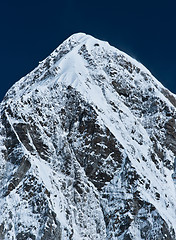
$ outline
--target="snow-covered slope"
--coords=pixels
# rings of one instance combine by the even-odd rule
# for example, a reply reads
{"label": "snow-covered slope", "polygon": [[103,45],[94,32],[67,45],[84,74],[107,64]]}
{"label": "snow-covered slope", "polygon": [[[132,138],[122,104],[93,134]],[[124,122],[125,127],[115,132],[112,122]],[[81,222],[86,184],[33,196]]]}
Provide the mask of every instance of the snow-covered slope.
{"label": "snow-covered slope", "polygon": [[10,240],[39,239],[55,240],[64,239],[77,240],[152,239],[160,240],[165,239],[176,239],[176,191],[171,175],[173,171],[173,163],[176,152],[176,111],[176,97],[161,85],[144,66],[124,53],[112,47],[108,43],[96,39],[86,34],[79,33],[73,35],[63,43],[33,71],[19,81],[9,90],[1,104],[0,139],[0,182],[1,186],[0,195],[0,239]]}

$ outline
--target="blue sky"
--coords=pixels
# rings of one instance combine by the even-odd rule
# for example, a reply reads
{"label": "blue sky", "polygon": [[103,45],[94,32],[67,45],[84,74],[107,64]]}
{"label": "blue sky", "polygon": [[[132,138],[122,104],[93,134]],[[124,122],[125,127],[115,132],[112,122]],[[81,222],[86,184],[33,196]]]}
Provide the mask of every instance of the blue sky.
{"label": "blue sky", "polygon": [[59,44],[72,34],[78,32],[84,32],[94,36],[102,40],[106,40],[112,45],[134,57],[148,68],[157,79],[173,92],[176,93],[176,73],[175,69],[176,63],[176,32],[175,34],[176,16],[175,12],[176,6],[175,1],[164,1],[152,0],[144,1],[132,0],[120,1],[116,0],[102,1],[97,0],[92,1],[70,0],[61,1],[57,0],[44,1],[38,0],[25,1],[17,0],[19,1],[6,0],[1,3],[0,11],[1,33],[0,41],[1,63],[1,84],[0,99],[1,101],[6,92],[15,82],[28,73],[37,66],[39,62],[49,55]]}

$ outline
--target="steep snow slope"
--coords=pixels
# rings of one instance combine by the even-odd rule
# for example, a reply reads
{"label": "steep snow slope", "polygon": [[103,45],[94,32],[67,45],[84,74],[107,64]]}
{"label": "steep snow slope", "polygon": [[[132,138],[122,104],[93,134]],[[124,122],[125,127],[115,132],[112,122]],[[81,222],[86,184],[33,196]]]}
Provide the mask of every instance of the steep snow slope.
{"label": "steep snow slope", "polygon": [[0,214],[0,239],[15,239],[19,240],[28,239],[36,240],[43,239],[71,239],[75,240],[132,239],[176,239],[176,209],[175,205],[176,191],[171,175],[173,171],[173,160],[176,153],[175,111],[176,103],[176,97],[161,85],[144,66],[124,53],[112,47],[108,43],[96,39],[86,34],[79,33],[73,35],[62,44],[33,71],[19,81],[9,90],[1,104],[0,141],[0,154],[1,158],[0,173],[1,189]]}

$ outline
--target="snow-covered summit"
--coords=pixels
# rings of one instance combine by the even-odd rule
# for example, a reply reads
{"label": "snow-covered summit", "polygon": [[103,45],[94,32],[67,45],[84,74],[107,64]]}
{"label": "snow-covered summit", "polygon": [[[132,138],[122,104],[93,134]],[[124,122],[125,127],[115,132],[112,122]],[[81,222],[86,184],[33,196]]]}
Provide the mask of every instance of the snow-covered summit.
{"label": "snow-covered summit", "polygon": [[0,139],[0,152],[1,160],[0,171],[1,195],[0,208],[0,239],[71,239],[75,240],[104,239],[161,239],[175,239],[176,227],[175,186],[172,179],[174,157],[176,153],[176,116],[175,112],[176,102],[175,96],[161,85],[143,65],[126,54],[104,42],[83,33],[77,33],[68,38],[30,73],[17,82],[7,93],[1,104]]}

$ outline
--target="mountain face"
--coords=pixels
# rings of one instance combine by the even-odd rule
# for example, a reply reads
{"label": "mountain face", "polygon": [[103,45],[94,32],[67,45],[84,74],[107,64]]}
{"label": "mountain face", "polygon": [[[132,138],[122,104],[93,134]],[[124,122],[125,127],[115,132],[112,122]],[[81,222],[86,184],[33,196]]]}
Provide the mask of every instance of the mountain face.
{"label": "mountain face", "polygon": [[73,35],[62,44],[34,70],[15,84],[7,93],[1,104],[0,139],[0,240],[138,240],[144,239],[151,240],[176,240],[176,186],[172,180],[173,164],[176,153],[176,97],[160,84],[144,66],[124,53],[104,42],[85,34],[80,33]]}

